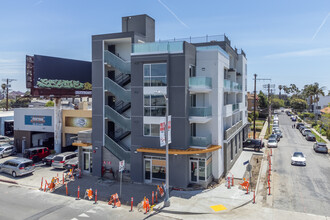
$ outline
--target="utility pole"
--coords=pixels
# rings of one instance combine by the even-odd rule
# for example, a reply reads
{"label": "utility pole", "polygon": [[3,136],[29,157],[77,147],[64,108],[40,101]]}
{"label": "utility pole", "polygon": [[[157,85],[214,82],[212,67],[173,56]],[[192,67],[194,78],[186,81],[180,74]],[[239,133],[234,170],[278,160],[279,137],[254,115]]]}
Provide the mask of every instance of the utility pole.
{"label": "utility pole", "polygon": [[271,108],[270,93],[270,84],[268,84],[268,133],[270,133],[270,124],[271,112]]}
{"label": "utility pole", "polygon": [[253,124],[254,122],[253,129],[253,139],[256,139],[256,122],[255,124],[256,118],[256,80],[257,74],[254,74],[254,119]]}
{"label": "utility pole", "polygon": [[9,100],[9,87],[11,86],[10,83],[10,82],[15,81],[16,81],[15,79],[11,79],[7,78],[8,79],[2,79],[2,81],[6,82],[6,111],[8,111],[9,107],[8,98]]}

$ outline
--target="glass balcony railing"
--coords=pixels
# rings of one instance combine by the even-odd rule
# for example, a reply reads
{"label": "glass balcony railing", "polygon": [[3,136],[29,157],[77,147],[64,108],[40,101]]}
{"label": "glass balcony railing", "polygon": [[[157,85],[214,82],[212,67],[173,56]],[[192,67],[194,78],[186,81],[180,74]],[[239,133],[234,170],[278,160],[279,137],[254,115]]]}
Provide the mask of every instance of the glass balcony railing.
{"label": "glass balcony railing", "polygon": [[235,111],[239,109],[239,103],[235,103],[237,104],[232,104],[232,111]]}
{"label": "glass balcony railing", "polygon": [[189,88],[194,89],[212,89],[212,79],[209,77],[205,77],[201,76],[199,77],[190,77],[189,80]]}
{"label": "glass balcony railing", "polygon": [[231,91],[242,91],[242,85],[238,83],[234,82],[230,80],[225,79],[224,82],[224,88]]}
{"label": "glass balcony railing", "polygon": [[211,145],[212,136],[210,135],[206,137],[192,136],[191,135],[190,141],[190,145],[196,147],[205,147],[205,148],[209,146],[210,145]]}
{"label": "glass balcony railing", "polygon": [[190,107],[189,112],[189,116],[198,117],[204,117],[211,116],[212,114],[212,110],[211,106],[207,107]]}
{"label": "glass balcony railing", "polygon": [[183,42],[181,41],[177,42],[160,42],[142,43],[138,43],[132,44],[132,52],[133,54],[137,54],[142,53],[140,54],[151,53],[149,54],[156,53],[182,53],[183,51]]}

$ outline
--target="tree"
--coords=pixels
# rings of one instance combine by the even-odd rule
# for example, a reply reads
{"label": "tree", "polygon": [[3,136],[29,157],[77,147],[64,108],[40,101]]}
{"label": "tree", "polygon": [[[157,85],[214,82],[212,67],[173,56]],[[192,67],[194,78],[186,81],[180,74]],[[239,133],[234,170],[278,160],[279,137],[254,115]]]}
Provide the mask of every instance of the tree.
{"label": "tree", "polygon": [[291,92],[291,88],[287,86],[283,85],[285,86],[282,86],[283,91],[287,94],[289,95]]}
{"label": "tree", "polygon": [[279,90],[279,97],[281,100],[281,91],[283,88],[283,86],[281,85],[278,86]]}
{"label": "tree", "polygon": [[271,102],[271,105],[273,109],[279,109],[280,107],[284,107],[284,100],[282,100],[277,98],[273,98]]}
{"label": "tree", "polygon": [[293,98],[292,100],[291,98],[290,105],[294,110],[302,111],[306,109],[307,107],[307,102],[305,100],[297,98]]}
{"label": "tree", "polygon": [[300,92],[299,88],[294,84],[290,84],[290,90],[292,94],[293,92],[295,96],[298,97],[298,96]]}
{"label": "tree", "polygon": [[54,102],[52,101],[48,101],[45,105],[45,107],[53,107],[54,106]]}
{"label": "tree", "polygon": [[261,110],[264,110],[268,108],[268,99],[266,95],[261,91],[260,91],[258,95],[259,106]]}
{"label": "tree", "polygon": [[3,93],[3,98],[5,98],[6,89],[6,85],[4,82],[2,85],[1,83],[2,95]]}

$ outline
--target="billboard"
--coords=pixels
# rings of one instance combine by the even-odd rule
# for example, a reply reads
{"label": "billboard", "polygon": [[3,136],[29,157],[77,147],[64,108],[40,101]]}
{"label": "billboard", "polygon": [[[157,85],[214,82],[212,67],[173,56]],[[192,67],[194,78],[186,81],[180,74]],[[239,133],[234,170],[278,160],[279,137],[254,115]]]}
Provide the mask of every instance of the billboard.
{"label": "billboard", "polygon": [[92,84],[91,62],[68,59],[45,56],[35,55],[33,57],[27,56],[26,64],[27,68],[26,72],[27,80],[27,85],[31,86],[31,96],[38,96],[65,97],[86,96],[92,96]]}
{"label": "billboard", "polygon": [[82,117],[65,117],[65,125],[66,127],[70,127],[87,128],[92,128],[92,118]]}
{"label": "billboard", "polygon": [[24,120],[25,121],[25,125],[29,125],[42,126],[52,126],[52,116],[45,116],[29,115],[25,115]]}

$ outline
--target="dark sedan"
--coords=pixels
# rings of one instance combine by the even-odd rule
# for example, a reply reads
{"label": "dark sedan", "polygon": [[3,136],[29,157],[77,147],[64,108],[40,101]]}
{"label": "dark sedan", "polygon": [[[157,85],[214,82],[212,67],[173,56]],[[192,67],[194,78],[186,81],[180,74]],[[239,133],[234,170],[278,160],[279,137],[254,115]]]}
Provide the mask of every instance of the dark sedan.
{"label": "dark sedan", "polygon": [[311,133],[307,133],[305,137],[307,141],[316,141],[316,139],[315,135],[314,135]]}
{"label": "dark sedan", "polygon": [[46,165],[51,166],[52,162],[52,161],[56,155],[57,154],[52,154],[42,159],[42,162]]}

